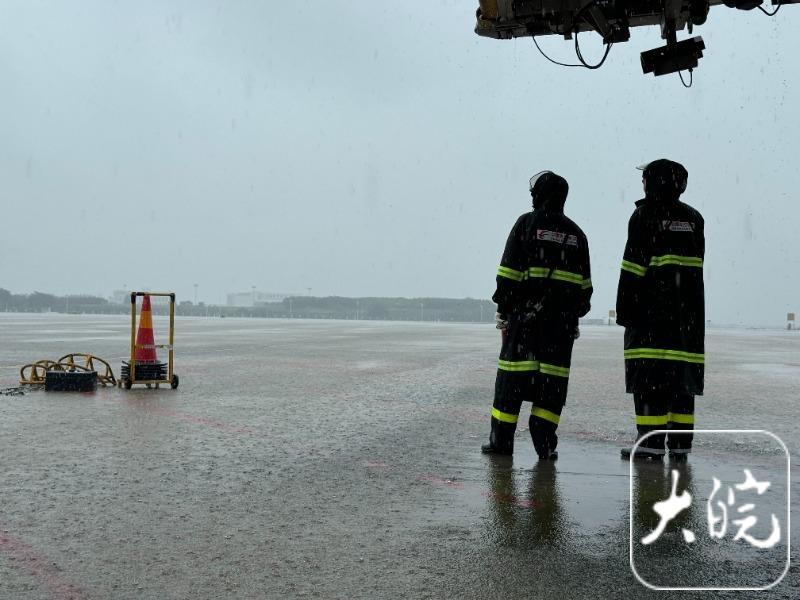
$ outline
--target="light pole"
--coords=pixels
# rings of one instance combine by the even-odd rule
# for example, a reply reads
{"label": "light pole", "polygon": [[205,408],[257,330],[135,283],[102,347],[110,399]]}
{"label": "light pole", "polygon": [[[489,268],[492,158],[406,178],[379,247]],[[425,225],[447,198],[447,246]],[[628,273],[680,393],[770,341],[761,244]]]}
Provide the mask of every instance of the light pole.
{"label": "light pole", "polygon": [[360,301],[357,297],[356,302],[356,320],[359,320],[360,306]]}
{"label": "light pole", "polygon": [[424,321],[424,303],[422,302],[420,302],[420,320],[421,322]]}
{"label": "light pole", "polygon": [[196,307],[197,303],[198,289],[198,284],[196,283],[193,284],[194,290],[194,304]]}

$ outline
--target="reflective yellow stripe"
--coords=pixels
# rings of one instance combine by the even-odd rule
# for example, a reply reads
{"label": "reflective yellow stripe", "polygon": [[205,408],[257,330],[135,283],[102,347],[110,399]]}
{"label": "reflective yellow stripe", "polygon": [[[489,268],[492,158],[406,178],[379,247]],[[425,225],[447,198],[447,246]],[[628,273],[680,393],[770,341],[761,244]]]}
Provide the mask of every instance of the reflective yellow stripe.
{"label": "reflective yellow stripe", "polygon": [[557,269],[553,270],[552,279],[557,280],[573,283],[578,285],[582,285],[583,281],[583,277],[579,274],[567,271]]}
{"label": "reflective yellow stripe", "polygon": [[674,413],[670,412],[668,415],[668,421],[683,424],[694,424],[695,420],[693,414],[681,413]]}
{"label": "reflective yellow stripe", "polygon": [[498,276],[510,279],[518,282],[524,280],[525,272],[515,270],[501,265],[498,269],[497,274]]}
{"label": "reflective yellow stripe", "polygon": [[510,361],[502,359],[498,361],[498,369],[511,372],[527,372],[540,371],[544,374],[566,378],[569,377],[569,368],[558,366],[533,360],[519,361]]}
{"label": "reflective yellow stripe", "polygon": [[581,275],[573,272],[557,269],[553,270],[552,275],[550,275],[550,269],[545,267],[531,267],[526,271],[529,278],[547,278],[549,275],[551,279],[576,284],[582,286],[585,280]]}
{"label": "reflective yellow stripe", "polygon": [[673,265],[703,268],[703,259],[699,257],[684,256],[669,254],[668,255],[656,256],[652,257],[650,261],[650,266],[654,266]]}
{"label": "reflective yellow stripe", "polygon": [[550,375],[562,377],[569,377],[569,368],[561,367],[554,365],[541,362],[539,364],[540,371],[545,374]]}
{"label": "reflective yellow stripe", "polygon": [[626,260],[622,260],[621,269],[639,276],[644,276],[646,272],[647,268],[643,266],[637,264]]}
{"label": "reflective yellow stripe", "polygon": [[527,276],[536,278],[543,277],[547,277],[549,273],[549,269],[544,267],[530,267],[527,271]]}
{"label": "reflective yellow stripe", "polygon": [[518,419],[518,415],[503,412],[495,408],[492,408],[492,417],[493,417],[500,421],[508,423],[517,423]]}
{"label": "reflective yellow stripe", "polygon": [[529,278],[548,278],[548,276],[554,280],[562,281],[575,284],[580,285],[585,289],[591,287],[591,280],[587,278],[585,279],[579,274],[563,270],[555,269],[550,276],[550,269],[546,267],[530,267],[524,271],[519,271],[501,265],[498,269],[497,275],[515,281],[520,282]]}
{"label": "reflective yellow stripe", "polygon": [[539,368],[539,362],[530,360],[522,361],[516,361],[498,360],[498,369],[506,371],[518,372],[519,371],[537,371]]}
{"label": "reflective yellow stripe", "polygon": [[676,350],[659,349],[651,348],[633,348],[624,351],[624,359],[644,359],[667,360],[679,361],[700,364],[704,364],[704,354],[694,353]]}
{"label": "reflective yellow stripe", "polygon": [[650,426],[667,425],[668,421],[668,415],[636,415],[636,425],[648,425]]}
{"label": "reflective yellow stripe", "polygon": [[531,411],[531,415],[558,425],[560,421],[560,416],[557,414],[542,408],[537,407],[533,407]]}

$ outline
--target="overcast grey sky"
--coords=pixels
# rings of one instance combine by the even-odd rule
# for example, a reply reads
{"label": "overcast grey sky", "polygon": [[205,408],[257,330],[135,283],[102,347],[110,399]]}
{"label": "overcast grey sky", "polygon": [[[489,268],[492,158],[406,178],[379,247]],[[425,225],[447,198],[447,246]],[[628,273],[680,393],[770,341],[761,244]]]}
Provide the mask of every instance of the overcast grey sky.
{"label": "overcast grey sky", "polygon": [[[172,290],[190,300],[197,282],[201,301],[220,302],[227,292],[250,290],[344,295],[490,297],[504,240],[517,215],[529,209],[528,176],[549,168],[567,177],[571,188],[566,211],[589,235],[595,291],[591,316],[604,316],[613,305],[627,221],[642,188],[635,165],[662,156],[681,161],[691,174],[685,199],[706,216],[708,317],[716,322],[782,323],[788,310],[800,310],[798,190],[800,78],[800,7],[785,6],[775,19],[716,6],[699,32],[708,46],[690,91],[674,75],[655,79],[640,72],[639,52],[661,44],[657,28],[633,30],[631,42],[615,46],[599,71],[560,68],[545,62],[528,39],[503,41],[480,38],[473,33],[476,0],[425,2],[324,1],[150,2],[0,2],[0,199],[4,226],[0,238],[0,286],[16,292],[93,293],[108,296],[113,289],[147,287]],[[572,44],[553,37],[541,43],[553,56],[573,61]],[[584,35],[585,54],[596,58],[603,49],[596,35]]]}

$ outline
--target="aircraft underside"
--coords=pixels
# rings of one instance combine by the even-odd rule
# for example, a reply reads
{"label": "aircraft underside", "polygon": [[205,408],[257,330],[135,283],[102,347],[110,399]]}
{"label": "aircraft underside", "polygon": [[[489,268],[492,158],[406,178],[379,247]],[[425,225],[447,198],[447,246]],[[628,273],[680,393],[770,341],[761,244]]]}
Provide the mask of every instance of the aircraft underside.
{"label": "aircraft underside", "polygon": [[797,4],[800,0],[771,0],[775,10],[768,12],[761,6],[765,0],[629,0],[479,0],[475,32],[480,36],[498,39],[507,39],[551,35],[557,35],[576,40],[576,52],[583,66],[594,68],[600,65],[588,65],[582,58],[577,41],[577,33],[594,31],[599,34],[609,49],[612,44],[629,41],[631,27],[660,25],[662,37],[667,45],[641,53],[643,72],[660,75],[694,69],[706,48],[701,37],[697,36],[678,41],[677,32],[687,30],[691,35],[694,27],[705,23],[711,6],[721,5],[742,10],[758,9],[771,16],[784,4]]}

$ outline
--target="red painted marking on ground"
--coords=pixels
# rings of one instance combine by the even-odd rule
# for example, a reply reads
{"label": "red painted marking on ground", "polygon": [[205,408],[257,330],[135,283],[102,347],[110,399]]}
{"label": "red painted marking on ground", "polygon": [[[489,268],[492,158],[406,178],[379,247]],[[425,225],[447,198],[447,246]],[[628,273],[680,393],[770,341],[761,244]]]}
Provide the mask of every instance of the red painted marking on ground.
{"label": "red painted marking on ground", "polygon": [[0,533],[0,552],[8,557],[10,565],[16,569],[27,573],[48,589],[53,597],[59,600],[83,600],[88,599],[87,593],[76,585],[64,578],[56,564],[36,552],[31,546],[7,533]]}
{"label": "red painted marking on ground", "polygon": [[147,407],[149,411],[157,414],[174,418],[187,422],[206,426],[231,433],[246,434],[255,434],[255,430],[248,427],[237,426],[214,419],[195,415],[161,407]]}

